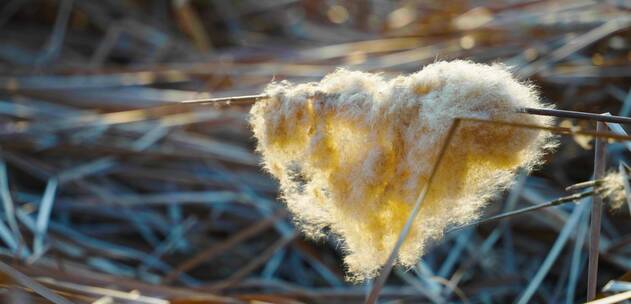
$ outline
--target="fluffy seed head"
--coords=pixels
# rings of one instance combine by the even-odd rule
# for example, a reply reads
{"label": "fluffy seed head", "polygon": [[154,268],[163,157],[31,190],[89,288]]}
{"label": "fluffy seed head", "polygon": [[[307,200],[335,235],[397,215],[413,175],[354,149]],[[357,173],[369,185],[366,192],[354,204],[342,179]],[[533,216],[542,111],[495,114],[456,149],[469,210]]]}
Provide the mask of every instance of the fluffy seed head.
{"label": "fluffy seed head", "polygon": [[[326,227],[341,240],[346,254],[345,260],[351,280],[359,281],[375,276],[391,251],[420,191],[426,183],[443,141],[454,118],[473,118],[544,125],[552,123],[549,118],[516,113],[515,109],[522,107],[543,107],[533,87],[516,81],[504,66],[476,64],[468,61],[436,62],[416,73],[387,80],[380,75],[340,69],[317,82],[295,85],[287,82],[271,83],[265,91],[271,98],[259,102],[251,109],[250,121],[266,169],[279,180],[283,199],[305,233],[313,237],[322,236]],[[466,223],[476,218],[481,207],[513,178],[516,169],[522,167],[528,170],[540,161],[542,153],[550,144],[550,134],[536,130],[463,121],[452,141],[411,230],[397,257],[397,264],[408,267],[415,265],[430,241],[440,239],[446,226]]]}
{"label": "fluffy seed head", "polygon": [[617,171],[611,171],[606,174],[601,180],[601,184],[598,188],[599,191],[601,191],[601,195],[607,199],[612,210],[619,209],[623,206],[626,201],[626,194],[624,185],[626,177],[625,175]]}

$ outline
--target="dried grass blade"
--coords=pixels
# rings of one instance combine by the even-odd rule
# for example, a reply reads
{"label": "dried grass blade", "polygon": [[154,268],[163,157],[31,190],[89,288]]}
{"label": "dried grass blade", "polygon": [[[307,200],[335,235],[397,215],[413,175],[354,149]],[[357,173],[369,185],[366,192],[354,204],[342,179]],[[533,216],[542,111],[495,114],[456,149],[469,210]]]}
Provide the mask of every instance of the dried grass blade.
{"label": "dried grass blade", "polygon": [[631,291],[626,291],[628,292],[625,292],[610,296],[593,301],[588,302],[585,304],[608,304],[621,303],[626,300],[631,299]]}
{"label": "dried grass blade", "polygon": [[[600,249],[600,235],[603,205],[602,198],[598,193],[595,193],[593,197],[590,226],[590,241],[588,267],[587,298],[588,301],[593,300],[596,295],[598,267],[598,260]],[[600,179],[605,175],[606,159],[606,141],[597,138],[595,145],[594,164],[594,180]],[[601,122],[597,122],[597,132],[601,132],[606,129],[606,125]]]}
{"label": "dried grass blade", "polygon": [[5,214],[6,219],[13,234],[20,243],[22,238],[15,216],[15,205],[11,196],[7,171],[6,164],[4,160],[0,159],[0,193]]}
{"label": "dried grass blade", "polygon": [[73,304],[63,297],[55,293],[51,290],[10,266],[0,261],[0,271],[10,277],[18,283],[23,286],[31,289],[35,292],[53,303],[58,304]]}
{"label": "dried grass blade", "polygon": [[516,302],[518,304],[524,304],[529,303],[532,297],[553,265],[571,234],[574,230],[586,208],[587,203],[584,201],[576,207],[567,221],[538,271],[534,276],[525,290]]}
{"label": "dried grass blade", "polygon": [[37,255],[41,253],[43,249],[44,241],[50,219],[50,215],[52,210],[57,190],[58,182],[57,178],[50,178],[47,184],[46,188],[42,197],[42,200],[39,206],[39,211],[37,215],[36,226],[36,232],[33,247],[34,254]]}

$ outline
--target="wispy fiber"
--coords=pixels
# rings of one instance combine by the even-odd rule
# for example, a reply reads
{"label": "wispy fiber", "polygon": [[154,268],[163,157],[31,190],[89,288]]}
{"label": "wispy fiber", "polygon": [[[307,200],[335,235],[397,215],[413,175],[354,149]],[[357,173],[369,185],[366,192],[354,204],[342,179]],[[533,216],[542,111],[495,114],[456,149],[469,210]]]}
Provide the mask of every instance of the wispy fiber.
{"label": "wispy fiber", "polygon": [[[256,103],[252,109],[250,119],[265,168],[280,181],[283,198],[306,234],[313,237],[322,236],[325,227],[342,239],[347,256],[345,260],[352,280],[359,280],[374,277],[387,258],[412,208],[413,203],[427,180],[441,143],[452,121],[459,117],[548,125],[552,122],[549,118],[515,113],[516,109],[526,107],[543,108],[533,87],[516,81],[504,66],[477,64],[465,61],[432,63],[417,73],[388,80],[379,75],[339,69],[319,82],[295,85],[285,82],[270,84],[265,92],[270,98]],[[415,265],[429,242],[441,238],[446,226],[466,223],[478,217],[479,210],[498,190],[507,186],[518,168],[530,169],[539,162],[543,151],[551,146],[549,133],[508,126],[496,126],[468,121],[462,124],[452,142],[417,218],[398,256],[397,263],[407,267]]]}

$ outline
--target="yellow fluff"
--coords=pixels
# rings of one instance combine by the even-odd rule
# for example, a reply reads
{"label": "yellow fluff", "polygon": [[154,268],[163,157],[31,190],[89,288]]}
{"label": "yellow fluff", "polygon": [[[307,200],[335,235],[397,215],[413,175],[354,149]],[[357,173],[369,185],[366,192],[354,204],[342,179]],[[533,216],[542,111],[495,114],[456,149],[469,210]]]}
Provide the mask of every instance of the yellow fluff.
{"label": "yellow fluff", "polygon": [[[544,125],[552,123],[548,118],[515,113],[515,109],[522,107],[543,107],[534,89],[515,80],[504,66],[476,64],[467,61],[435,62],[416,73],[387,80],[380,75],[339,69],[317,83],[293,84],[286,82],[270,84],[265,92],[270,98],[259,102],[251,109],[250,120],[265,168],[279,180],[283,199],[306,234],[313,237],[322,236],[326,228],[341,240],[346,254],[345,260],[351,280],[361,281],[376,275],[390,253],[422,187],[427,181],[441,145],[454,118],[463,117]],[[407,267],[415,265],[430,241],[440,239],[446,226],[464,224],[476,218],[485,202],[511,181],[517,168],[522,167],[528,170],[539,161],[550,140],[550,133],[512,127],[463,121],[452,142],[411,230],[397,257],[397,264]]]}
{"label": "yellow fluff", "polygon": [[619,209],[623,206],[626,201],[625,181],[626,177],[621,173],[617,171],[611,171],[606,174],[601,180],[601,185],[597,187],[596,191],[600,191],[601,195],[607,199],[612,210]]}

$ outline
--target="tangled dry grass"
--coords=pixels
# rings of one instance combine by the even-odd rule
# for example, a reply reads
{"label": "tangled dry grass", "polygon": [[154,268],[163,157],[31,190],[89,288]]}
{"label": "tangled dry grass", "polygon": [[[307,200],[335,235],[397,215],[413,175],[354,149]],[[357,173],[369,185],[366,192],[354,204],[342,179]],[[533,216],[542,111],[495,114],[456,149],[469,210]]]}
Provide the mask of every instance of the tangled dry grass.
{"label": "tangled dry grass", "polygon": [[[542,99],[561,109],[629,116],[631,105],[629,90],[631,54],[631,22],[629,6],[621,1],[340,1],[334,0],[140,1],[0,0],[0,274],[0,303],[48,303],[63,297],[74,303],[124,302],[145,303],[359,303],[365,300],[367,286],[344,282],[343,246],[330,235],[317,242],[305,239],[278,200],[278,185],[261,167],[247,118],[250,108],[234,102],[230,107],[182,104],[186,100],[259,94],[273,80],[300,83],[319,81],[340,66],[383,75],[383,79],[412,74],[437,60],[469,59],[478,62],[501,62],[511,67],[518,79],[527,79],[538,86]],[[577,204],[561,204],[444,234],[440,241],[426,243],[422,257],[411,271],[395,267],[379,294],[381,301],[451,303],[523,302],[574,303],[586,300],[588,194]],[[564,187],[592,179],[594,145],[584,145],[593,138],[582,136],[582,146],[563,136],[559,148],[545,157],[545,165],[527,175],[518,174],[512,187],[486,204],[481,219],[568,199]],[[597,286],[604,296],[624,292],[631,275],[631,233],[627,210],[603,213]],[[609,142],[607,149],[608,166],[629,162],[629,145]],[[593,130],[591,122],[572,120],[572,130]]]}

